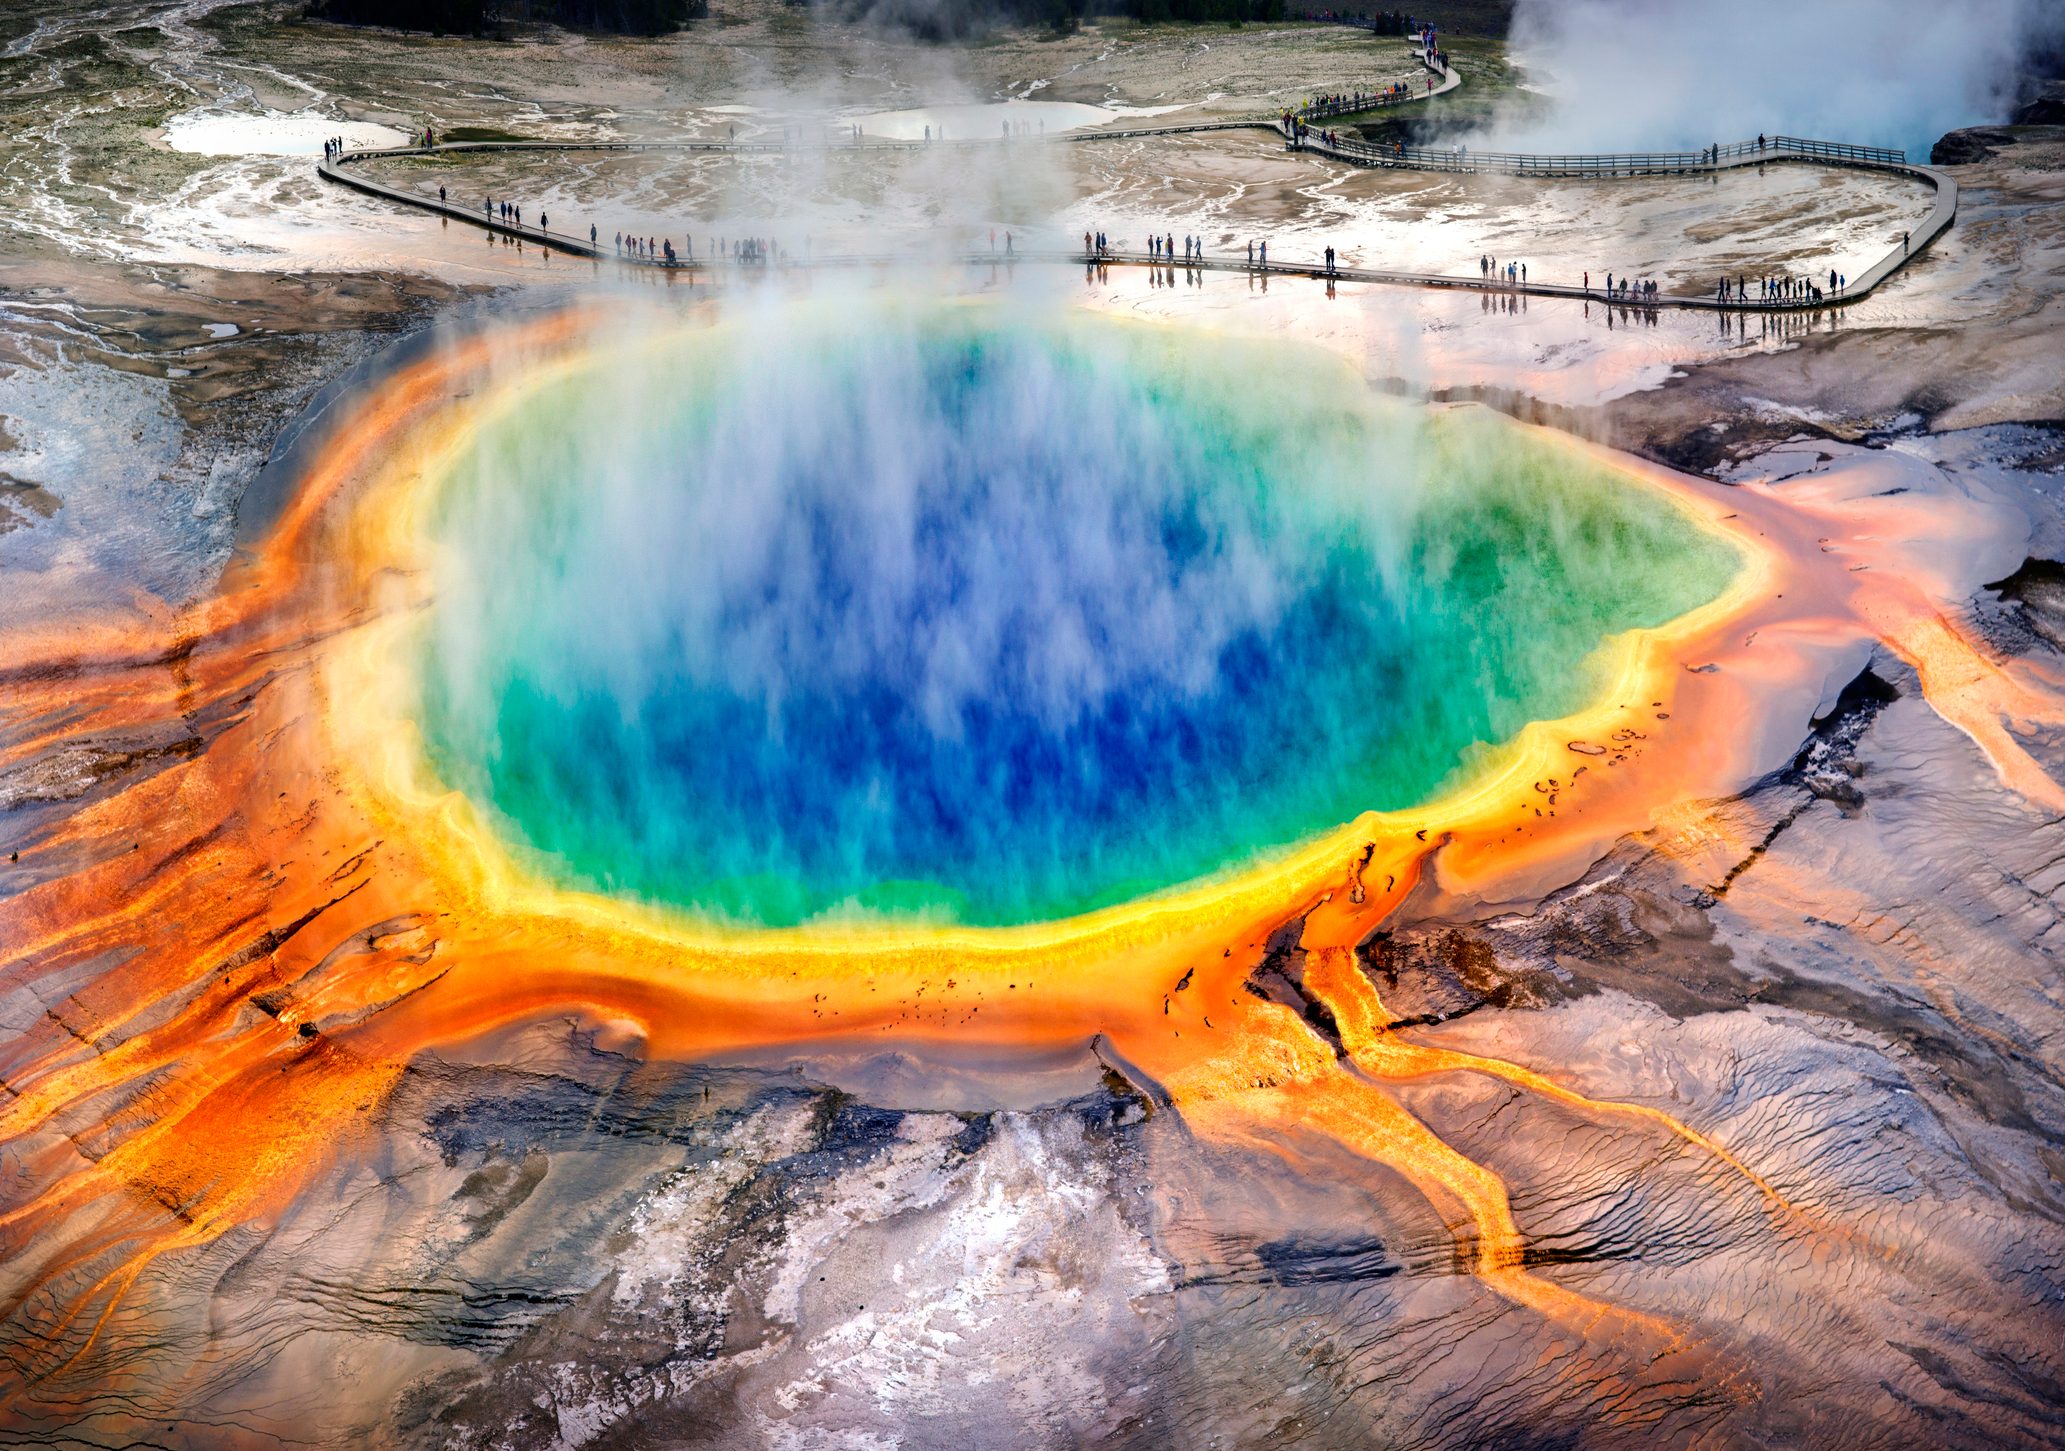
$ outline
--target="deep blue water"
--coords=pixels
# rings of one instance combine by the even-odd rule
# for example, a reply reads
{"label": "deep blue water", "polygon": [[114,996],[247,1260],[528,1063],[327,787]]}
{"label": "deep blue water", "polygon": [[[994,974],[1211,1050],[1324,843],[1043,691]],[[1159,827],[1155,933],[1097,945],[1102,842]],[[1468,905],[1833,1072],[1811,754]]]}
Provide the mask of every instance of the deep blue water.
{"label": "deep blue water", "polygon": [[916,912],[987,924],[1053,918],[1189,880],[1377,809],[1421,801],[1478,747],[1586,698],[1585,656],[1606,633],[1666,619],[1718,592],[1733,561],[1660,498],[1622,485],[1492,419],[1429,418],[1371,397],[1328,360],[1297,350],[1238,353],[1122,326],[996,327],[960,314],[888,319],[867,332],[804,323],[759,337],[713,336],[633,370],[562,385],[486,430],[452,481],[439,534],[453,549],[424,660],[424,719],[436,764],[564,880],[769,924],[852,910]]}

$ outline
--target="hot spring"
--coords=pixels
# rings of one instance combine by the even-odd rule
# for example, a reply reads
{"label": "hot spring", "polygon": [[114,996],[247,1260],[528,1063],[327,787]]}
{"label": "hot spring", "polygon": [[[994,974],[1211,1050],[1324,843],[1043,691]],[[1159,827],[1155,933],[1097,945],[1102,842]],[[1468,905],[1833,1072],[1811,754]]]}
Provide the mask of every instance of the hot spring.
{"label": "hot spring", "polygon": [[1527,721],[1570,714],[1596,696],[1609,637],[1670,620],[1720,595],[1738,567],[1738,552],[1654,488],[1480,409],[1438,412],[1377,397],[1333,355],[1106,321],[1035,319],[981,305],[901,311],[886,304],[855,311],[795,305],[586,354],[498,393],[439,467],[431,519],[433,599],[414,656],[414,706],[433,771],[476,804],[521,860],[554,882],[759,926],[882,915],[995,926],[1064,918],[1239,868],[1373,812],[1416,804],[1467,778]]}

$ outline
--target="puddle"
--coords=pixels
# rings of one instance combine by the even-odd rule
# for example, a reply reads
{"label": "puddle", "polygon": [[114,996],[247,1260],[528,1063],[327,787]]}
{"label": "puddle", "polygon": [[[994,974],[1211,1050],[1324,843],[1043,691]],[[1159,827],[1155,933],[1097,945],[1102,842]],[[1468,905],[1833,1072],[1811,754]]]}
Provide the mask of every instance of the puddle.
{"label": "puddle", "polygon": [[924,139],[928,126],[936,139],[983,139],[1001,137],[1008,126],[1013,134],[1038,134],[1099,126],[1126,119],[1155,116],[1186,109],[1186,105],[1147,107],[1101,107],[1078,103],[1013,100],[1005,102],[924,107],[864,115],[850,120],[871,137],[906,140]]}
{"label": "puddle", "polygon": [[227,113],[216,111],[192,111],[170,118],[165,129],[166,144],[175,151],[212,156],[320,156],[326,138],[342,137],[348,147],[370,148],[400,146],[409,140],[403,132],[376,124],[347,122],[311,113]]}

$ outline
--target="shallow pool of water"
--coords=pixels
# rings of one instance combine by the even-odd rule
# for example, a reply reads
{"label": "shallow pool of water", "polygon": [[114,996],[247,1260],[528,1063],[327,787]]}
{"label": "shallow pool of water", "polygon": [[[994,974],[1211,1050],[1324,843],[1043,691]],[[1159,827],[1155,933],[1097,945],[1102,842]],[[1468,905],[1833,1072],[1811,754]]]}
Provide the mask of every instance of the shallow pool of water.
{"label": "shallow pool of water", "polygon": [[928,128],[932,139],[963,140],[994,139],[1007,135],[1036,135],[1099,126],[1125,119],[1159,116],[1186,109],[1181,105],[1140,108],[1107,108],[1078,103],[1013,100],[994,103],[932,106],[858,116],[847,123],[861,126],[866,136],[905,140],[925,139]]}
{"label": "shallow pool of water", "polygon": [[319,156],[328,137],[341,137],[349,148],[381,148],[405,145],[409,138],[400,130],[369,123],[351,122],[309,113],[237,113],[201,109],[170,117],[165,125],[165,142],[174,151],[213,156]]}

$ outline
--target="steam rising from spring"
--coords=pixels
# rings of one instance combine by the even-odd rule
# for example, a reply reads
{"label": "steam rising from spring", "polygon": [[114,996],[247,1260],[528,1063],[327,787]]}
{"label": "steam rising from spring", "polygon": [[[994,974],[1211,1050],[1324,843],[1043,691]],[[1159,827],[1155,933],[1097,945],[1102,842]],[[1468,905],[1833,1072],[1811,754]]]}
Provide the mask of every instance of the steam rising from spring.
{"label": "steam rising from spring", "polygon": [[1376,810],[1421,801],[1475,752],[1586,699],[1588,654],[1607,633],[1660,622],[1717,594],[1731,567],[1726,550],[1687,533],[1672,509],[1485,419],[1472,426],[1373,398],[1336,360],[1315,353],[981,306],[913,308],[849,298],[837,309],[774,302],[611,354],[601,370],[550,378],[489,419],[450,473],[422,710],[437,767],[572,881],[761,923],[882,910],[996,924],[1069,915],[1226,869]]}
{"label": "steam rising from spring", "polygon": [[2043,0],[1974,0],[1952,7],[1921,0],[1833,0],[1807,8],[1777,0],[1750,0],[1720,8],[1687,0],[1520,0],[1510,33],[1514,53],[1553,93],[1555,104],[1546,116],[1508,114],[1496,129],[1502,140],[1534,150],[1564,152],[1690,149],[1765,133],[1784,133],[1898,147],[1924,159],[1934,138],[1955,127],[2005,119],[2015,94],[2020,59],[2032,44],[2065,33],[2060,8]]}

